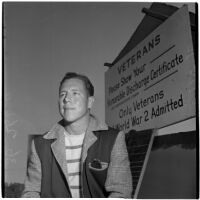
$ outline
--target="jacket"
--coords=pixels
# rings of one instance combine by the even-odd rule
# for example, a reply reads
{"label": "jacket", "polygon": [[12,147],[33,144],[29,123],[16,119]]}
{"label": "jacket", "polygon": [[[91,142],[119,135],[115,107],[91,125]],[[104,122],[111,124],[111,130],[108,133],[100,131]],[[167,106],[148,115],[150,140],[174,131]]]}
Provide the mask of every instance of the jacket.
{"label": "jacket", "polygon": [[[99,139],[105,137],[100,137],[96,135],[96,131],[100,136],[104,132],[108,130],[108,126],[98,121],[95,117],[91,116],[90,123],[84,139],[82,153],[81,162],[82,176],[83,182],[83,186],[82,197],[93,197],[98,198],[98,197],[131,198],[132,186],[132,181],[129,161],[125,142],[124,133],[120,131],[113,139],[113,146],[109,155],[109,162],[107,166],[106,172],[104,173],[105,179],[102,184],[104,184],[102,187],[104,191],[103,192],[104,196],[100,194],[95,194],[94,192],[88,196],[88,188],[93,188],[95,183],[93,180],[95,176],[87,173],[92,171],[88,169],[89,165],[95,157],[98,152],[91,154],[96,149],[95,145],[99,144]],[[35,143],[33,140],[32,147],[32,151],[28,167],[27,176],[25,182],[25,188],[24,192],[23,197],[44,197],[41,193],[43,177],[42,171],[43,161],[41,161],[38,155],[38,151],[35,147]],[[64,175],[64,180],[66,183],[66,192],[67,190],[68,175],[67,172],[67,166],[65,158],[64,139],[64,129],[62,125],[58,123],[46,134],[43,137],[44,140],[49,141],[53,141],[50,145],[52,152],[53,157],[59,164],[60,168]],[[56,187],[57,183],[48,183]],[[66,197],[70,197],[70,193],[66,193]],[[83,181],[89,178],[90,181],[87,181],[87,187],[86,185],[86,181]],[[49,192],[46,197],[52,197]],[[99,191],[103,190],[100,187]]]}

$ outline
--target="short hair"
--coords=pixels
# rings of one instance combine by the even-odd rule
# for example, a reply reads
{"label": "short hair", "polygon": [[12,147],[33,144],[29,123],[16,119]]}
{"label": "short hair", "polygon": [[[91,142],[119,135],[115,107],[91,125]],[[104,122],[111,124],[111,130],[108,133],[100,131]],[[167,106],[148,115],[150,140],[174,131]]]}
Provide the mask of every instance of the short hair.
{"label": "short hair", "polygon": [[63,78],[60,83],[59,90],[60,91],[62,85],[66,80],[70,79],[75,78],[79,79],[83,81],[85,85],[85,87],[89,96],[94,96],[94,87],[93,85],[87,76],[73,72],[68,72],[68,74],[67,72]]}

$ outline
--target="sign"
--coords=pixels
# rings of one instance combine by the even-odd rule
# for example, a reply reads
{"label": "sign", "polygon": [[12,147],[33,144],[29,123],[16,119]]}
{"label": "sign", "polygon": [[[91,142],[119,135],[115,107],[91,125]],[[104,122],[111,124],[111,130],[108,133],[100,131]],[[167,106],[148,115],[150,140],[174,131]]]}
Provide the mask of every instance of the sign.
{"label": "sign", "polygon": [[186,6],[183,6],[150,34],[139,44],[127,54],[110,69],[105,74],[105,87],[106,121],[108,125],[126,132],[132,129],[141,130],[152,128],[160,128],[189,118],[195,115],[195,70],[194,55],[189,17],[189,14]]}

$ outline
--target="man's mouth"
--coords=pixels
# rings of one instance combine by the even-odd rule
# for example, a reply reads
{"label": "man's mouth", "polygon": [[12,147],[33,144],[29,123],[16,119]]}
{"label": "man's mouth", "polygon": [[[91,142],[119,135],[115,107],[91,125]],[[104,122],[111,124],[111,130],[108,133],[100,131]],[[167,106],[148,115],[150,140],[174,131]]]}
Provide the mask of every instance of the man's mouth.
{"label": "man's mouth", "polygon": [[70,107],[64,107],[65,110],[74,110],[76,108]]}

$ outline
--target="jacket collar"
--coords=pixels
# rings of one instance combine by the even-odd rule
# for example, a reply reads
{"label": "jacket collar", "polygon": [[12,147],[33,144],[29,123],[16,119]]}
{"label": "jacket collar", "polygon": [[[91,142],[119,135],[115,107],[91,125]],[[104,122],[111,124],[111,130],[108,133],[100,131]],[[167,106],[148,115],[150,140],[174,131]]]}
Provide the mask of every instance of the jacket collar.
{"label": "jacket collar", "polygon": [[[53,139],[60,138],[60,134],[64,133],[65,130],[63,124],[64,121],[62,120],[60,121],[51,128],[50,131],[49,131],[42,137],[45,139]],[[108,130],[108,126],[104,123],[97,119],[94,115],[90,115],[90,120],[87,130],[86,134],[87,136],[89,132],[91,135],[91,132],[102,130]]]}
{"label": "jacket collar", "polygon": [[108,126],[104,123],[100,122],[95,116],[91,115],[90,117],[90,121],[87,129],[83,143],[83,146],[81,159],[81,163],[85,163],[84,162],[87,156],[88,149],[94,144],[97,139],[96,135],[94,133],[95,131],[104,130],[108,130]]}

